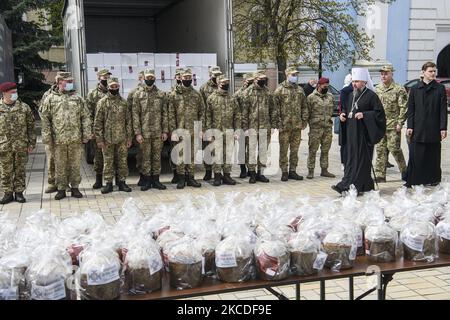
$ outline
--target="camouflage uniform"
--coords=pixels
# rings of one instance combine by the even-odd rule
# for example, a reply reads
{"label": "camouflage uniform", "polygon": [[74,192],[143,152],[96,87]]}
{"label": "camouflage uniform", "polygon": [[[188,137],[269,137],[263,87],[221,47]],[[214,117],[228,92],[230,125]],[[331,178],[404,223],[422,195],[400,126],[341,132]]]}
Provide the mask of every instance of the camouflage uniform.
{"label": "camouflage uniform", "polygon": [[[247,87],[242,87],[237,90],[234,94],[234,98],[235,98],[237,103],[238,103],[241,122],[238,128],[241,129],[244,127],[243,119],[245,104],[245,95],[248,89],[251,85]],[[244,163],[240,163],[241,164],[245,166],[245,164],[248,164],[249,160],[249,153],[248,146],[249,142],[248,137],[245,137],[245,147],[244,145],[245,151],[245,156]],[[239,163],[241,159],[238,159]]]}
{"label": "camouflage uniform", "polygon": [[[133,101],[135,94],[142,90],[145,86],[144,84],[140,83],[137,86],[129,92],[127,99],[127,103],[131,117],[132,125],[133,123],[133,115],[132,117],[133,111],[132,112],[133,105]],[[140,174],[143,174],[142,165],[142,159],[143,157],[141,148],[138,148],[138,151],[136,155],[136,168]],[[143,75],[143,71],[141,74]]]}
{"label": "camouflage uniform", "polygon": [[321,145],[320,167],[321,165],[322,170],[328,169],[329,164],[328,161],[328,156],[332,141],[332,130],[333,124],[332,117],[334,105],[333,102],[333,97],[331,93],[324,94],[320,93],[316,89],[312,94],[307,97],[307,117],[310,128],[309,135],[309,147],[308,164],[307,164],[309,171],[314,170],[316,158],[316,153]]}
{"label": "camouflage uniform", "polygon": [[161,167],[161,155],[163,144],[161,137],[161,133],[168,133],[167,104],[167,98],[165,93],[160,90],[155,86],[150,88],[146,87],[136,93],[133,100],[133,130],[135,136],[142,135],[145,141],[140,146],[142,157],[142,172],[145,176],[154,175],[159,175]]}
{"label": "camouflage uniform", "polygon": [[42,121],[42,140],[44,144],[55,145],[55,158],[56,180],[58,190],[65,190],[69,188],[69,182],[71,187],[77,189],[81,181],[80,170],[83,140],[87,140],[91,139],[92,133],[92,123],[89,110],[82,98],[76,95],[74,91],[68,92],[58,92],[49,95],[43,104],[41,113]]}
{"label": "camouflage uniform", "polygon": [[127,162],[128,152],[127,142],[132,140],[132,128],[131,117],[127,103],[120,95],[113,95],[109,93],[98,102],[94,126],[97,143],[105,143],[105,148],[103,149],[104,167],[103,175],[106,183],[112,183],[115,173],[115,168],[117,168],[117,174],[120,182],[124,182],[128,175],[128,166]]}
{"label": "camouflage uniform", "polygon": [[226,130],[232,129],[234,130],[241,126],[241,123],[239,106],[235,98],[231,96],[226,90],[219,89],[212,94],[211,94],[207,100],[206,129],[216,129],[223,132],[223,145],[217,147],[217,151],[223,154],[222,163],[213,163],[213,170],[215,174],[223,172],[225,174],[231,173],[231,163],[227,163],[226,160],[231,158],[234,147],[234,143],[230,146],[226,146]]}
{"label": "camouflage uniform", "polygon": [[35,122],[33,113],[28,105],[20,101],[16,101],[13,105],[7,105],[2,99],[0,102],[0,163],[1,185],[4,193],[20,193],[24,191],[26,186],[26,175],[25,170],[28,158],[28,148],[36,146]]}
{"label": "camouflage uniform", "polygon": [[406,164],[403,153],[400,146],[401,140],[401,134],[395,130],[397,125],[403,126],[406,120],[407,110],[407,102],[408,98],[407,93],[404,87],[394,82],[393,82],[387,87],[381,83],[376,87],[376,91],[383,105],[386,114],[387,124],[386,136],[376,146],[377,151],[376,170],[376,177],[385,179],[386,175],[386,168],[388,151],[393,155],[399,167],[400,172],[403,174],[406,169]]}
{"label": "camouflage uniform", "polygon": [[[302,88],[296,84],[293,84],[288,81],[285,81],[277,88],[274,94],[277,104],[280,110],[280,131],[279,135],[280,151],[280,167],[283,173],[288,172],[288,162],[289,164],[289,171],[296,171],[298,160],[298,155],[301,139],[301,132],[307,125],[307,107],[305,94]],[[290,149],[289,162],[288,161],[288,149]]]}

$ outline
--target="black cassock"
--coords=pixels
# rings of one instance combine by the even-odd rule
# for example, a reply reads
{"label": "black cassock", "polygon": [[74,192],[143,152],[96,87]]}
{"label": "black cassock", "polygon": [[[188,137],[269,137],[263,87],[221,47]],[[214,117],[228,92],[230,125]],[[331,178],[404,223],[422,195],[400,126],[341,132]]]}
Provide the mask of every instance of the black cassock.
{"label": "black cassock", "polygon": [[[381,102],[376,93],[367,88],[365,91],[356,91],[348,96],[349,101],[343,103],[344,109],[342,110],[347,116],[347,121],[341,124],[340,137],[339,137],[341,145],[345,150],[346,157],[345,164],[344,176],[341,182],[336,185],[337,189],[342,192],[348,190],[353,183],[359,192],[369,191],[374,189],[374,182],[371,175],[372,162],[374,147],[384,136],[386,131],[386,119],[384,109]],[[359,112],[363,112],[363,119],[359,120],[355,119],[355,114]],[[357,100],[357,110],[354,104]],[[352,117],[350,117],[352,111]]]}

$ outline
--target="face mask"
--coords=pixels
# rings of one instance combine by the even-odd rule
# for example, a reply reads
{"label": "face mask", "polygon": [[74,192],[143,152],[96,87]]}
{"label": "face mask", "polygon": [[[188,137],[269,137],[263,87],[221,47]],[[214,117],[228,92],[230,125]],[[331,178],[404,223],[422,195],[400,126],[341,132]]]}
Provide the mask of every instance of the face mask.
{"label": "face mask", "polygon": [[267,82],[267,80],[265,79],[259,79],[261,80],[257,80],[257,82],[258,86],[262,87],[266,86]]}
{"label": "face mask", "polygon": [[101,80],[100,82],[102,86],[107,87],[107,80]]}
{"label": "face mask", "polygon": [[73,91],[74,87],[74,84],[72,83],[66,83],[65,86],[65,91]]}
{"label": "face mask", "polygon": [[295,76],[290,76],[289,78],[289,82],[292,83],[297,83],[298,78]]}
{"label": "face mask", "polygon": [[114,89],[116,90],[110,89],[109,88],[109,92],[113,95],[115,96],[119,94],[119,89]]}
{"label": "face mask", "polygon": [[155,80],[145,80],[145,84],[150,87],[154,85],[153,84],[155,83]]}
{"label": "face mask", "polygon": [[217,78],[216,77],[212,77],[211,80],[214,84],[217,84]]}
{"label": "face mask", "polygon": [[182,82],[183,86],[188,87],[190,87],[192,83],[192,80],[182,80]]}
{"label": "face mask", "polygon": [[322,88],[321,91],[322,94],[327,94],[329,90],[329,88]]}
{"label": "face mask", "polygon": [[18,94],[16,93],[12,93],[10,99],[10,100],[15,101],[17,101],[18,97]]}
{"label": "face mask", "polygon": [[223,86],[222,84],[220,88],[223,90],[228,91],[229,89],[229,84],[223,84]]}
{"label": "face mask", "polygon": [[176,81],[179,86],[182,82],[180,79],[177,79]]}

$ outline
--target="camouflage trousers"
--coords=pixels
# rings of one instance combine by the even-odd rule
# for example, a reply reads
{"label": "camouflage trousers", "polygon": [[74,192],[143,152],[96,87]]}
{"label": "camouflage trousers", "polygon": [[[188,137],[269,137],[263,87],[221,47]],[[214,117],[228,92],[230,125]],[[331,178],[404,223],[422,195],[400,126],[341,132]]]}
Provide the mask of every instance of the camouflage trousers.
{"label": "camouflage trousers", "polygon": [[48,184],[51,185],[56,185],[55,170],[55,147],[52,143],[51,145],[45,145],[46,158],[47,162],[48,178]]}
{"label": "camouflage trousers", "polygon": [[[195,172],[195,161],[194,163],[195,158],[194,141],[194,137],[192,137],[191,140],[191,145],[190,147],[191,151],[190,164],[186,163],[185,162],[183,158],[184,154],[182,150],[178,150],[178,156],[180,159],[180,163],[176,165],[177,173],[183,175],[181,174],[187,173],[190,175],[194,176]],[[174,148],[180,147],[178,146],[183,143],[183,141],[179,141]],[[176,157],[176,153],[176,149],[171,151],[175,152]]]}
{"label": "camouflage trousers", "polygon": [[28,159],[28,155],[26,151],[24,152],[0,152],[0,175],[1,185],[4,193],[21,192],[25,191],[26,183],[26,174],[25,170]]}
{"label": "camouflage trousers", "polygon": [[98,147],[96,140],[93,140],[94,148],[94,153],[95,151],[94,158],[94,170],[96,174],[102,174],[103,170],[103,166],[104,162],[103,156],[102,149]]}
{"label": "camouflage trousers", "polygon": [[386,134],[382,140],[376,145],[377,156],[376,163],[376,176],[379,178],[386,178],[386,166],[389,152],[393,155],[401,173],[403,174],[406,170],[406,164],[405,159],[403,153],[401,149],[401,133],[397,133],[396,130],[387,130]]}
{"label": "camouflage trousers", "polygon": [[266,166],[268,154],[268,150],[271,139],[271,129],[267,129],[266,137],[266,150],[261,150],[264,153],[260,154],[260,140],[264,141],[259,133],[250,133],[249,140],[249,160],[247,166],[249,171],[255,171],[256,169],[260,170]]}
{"label": "camouflage trousers", "polygon": [[[213,166],[210,164],[208,164],[204,162],[203,163],[205,171],[209,171],[213,170]],[[203,150],[211,143],[207,141],[203,141],[202,144],[202,150]]]}
{"label": "camouflage trousers", "polygon": [[142,146],[143,145],[139,146],[139,147],[137,151],[136,158],[136,168],[140,174],[145,174],[143,170],[143,150]]}
{"label": "camouflage trousers", "polygon": [[58,190],[67,190],[69,187],[69,183],[71,188],[78,188],[81,181],[81,176],[80,171],[82,151],[82,144],[57,144],[55,147],[55,162],[56,182]]}
{"label": "camouflage trousers", "polygon": [[231,165],[231,160],[234,148],[234,142],[231,146],[227,146],[225,136],[223,136],[223,143],[217,145],[215,150],[214,151],[214,155],[217,154],[222,154],[222,159],[219,160],[221,161],[214,161],[212,165],[213,172],[216,173],[227,173],[231,173],[232,163]]}
{"label": "camouflage trousers", "polygon": [[127,161],[128,155],[128,149],[126,145],[126,140],[122,143],[118,144],[107,144],[103,152],[104,166],[103,173],[105,182],[112,183],[116,172],[116,167],[119,181],[125,181],[128,175],[128,165]]}
{"label": "camouflage trousers", "polygon": [[161,154],[163,145],[163,141],[161,139],[161,135],[156,134],[147,139],[140,145],[139,149],[141,153],[142,169],[140,172],[147,176],[152,175],[159,175],[161,170]]}
{"label": "camouflage trousers", "polygon": [[[285,129],[287,130],[282,130],[279,134],[280,154],[279,159],[282,172],[288,172],[288,164],[290,171],[295,171],[297,167],[298,163],[298,153],[301,141],[301,129]],[[289,162],[288,159],[288,149],[289,151]]]}
{"label": "camouflage trousers", "polygon": [[309,170],[313,170],[315,168],[316,154],[320,146],[321,148],[320,163],[321,169],[328,169],[329,164],[328,159],[329,155],[329,151],[331,147],[332,141],[332,127],[318,127],[316,128],[310,128],[309,137],[309,153],[308,157],[307,166]]}

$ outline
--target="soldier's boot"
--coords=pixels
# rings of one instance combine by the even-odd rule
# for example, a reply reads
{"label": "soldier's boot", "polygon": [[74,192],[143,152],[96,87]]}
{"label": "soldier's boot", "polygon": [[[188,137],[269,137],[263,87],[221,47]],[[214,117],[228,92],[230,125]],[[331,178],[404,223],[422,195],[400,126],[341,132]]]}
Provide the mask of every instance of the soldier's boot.
{"label": "soldier's boot", "polygon": [[222,175],[219,173],[214,173],[214,179],[213,186],[219,187],[222,183]]}
{"label": "soldier's boot", "polygon": [[249,177],[250,177],[249,182],[251,184],[255,184],[256,182],[256,172],[254,171],[248,171]]}
{"label": "soldier's boot", "polygon": [[127,185],[125,181],[119,181],[119,186],[118,184],[119,190],[119,191],[126,192],[128,193],[132,191],[132,189]]}
{"label": "soldier's boot", "polygon": [[291,179],[299,181],[302,181],[303,180],[303,176],[298,175],[295,171],[289,171],[289,173],[288,178]]}
{"label": "soldier's boot", "polygon": [[[145,174],[140,173],[140,178],[137,184],[137,186],[142,187],[144,187],[145,186],[147,182],[146,179],[149,178],[144,175]],[[142,190],[145,191],[147,190]]]}
{"label": "soldier's boot", "polygon": [[384,183],[386,182],[386,178],[384,177],[376,177],[375,181],[378,183]]}
{"label": "soldier's boot", "polygon": [[244,179],[248,177],[247,173],[247,169],[245,164],[241,164],[240,166],[241,172],[239,178]]}
{"label": "soldier's boot", "polygon": [[23,196],[23,192],[16,192],[15,195],[15,201],[19,203],[25,203],[26,201],[25,197]]}
{"label": "soldier's boot", "polygon": [[201,183],[200,183],[195,180],[193,175],[188,175],[188,178],[186,183],[188,187],[189,186],[196,188],[200,188],[201,187]]}
{"label": "soldier's boot", "polygon": [[165,190],[168,188],[160,182],[160,178],[159,175],[153,175],[152,178],[153,187],[159,190]]}
{"label": "soldier's boot", "polygon": [[120,182],[120,180],[117,174],[115,176],[115,185],[118,186],[119,186]]}
{"label": "soldier's boot", "polygon": [[178,183],[179,175],[177,174],[177,170],[173,170],[173,179],[171,181],[172,184],[176,184]]}
{"label": "soldier's boot", "polygon": [[150,176],[144,176],[143,181],[143,185],[141,187],[141,191],[147,191],[152,188],[152,179],[151,181],[152,177]]}
{"label": "soldier's boot", "polygon": [[75,198],[82,198],[83,196],[79,190],[78,188],[71,188],[71,196]]}
{"label": "soldier's boot", "polygon": [[186,178],[184,174],[179,174],[177,180],[177,189],[184,189],[185,187],[185,178]]}
{"label": "soldier's boot", "polygon": [[13,193],[5,193],[3,197],[0,201],[0,204],[3,205],[10,203],[14,201],[14,198]]}
{"label": "soldier's boot", "polygon": [[289,176],[288,172],[282,172],[282,174],[281,181],[285,182],[289,180]]}
{"label": "soldier's boot", "polygon": [[307,179],[313,179],[314,177],[314,169],[309,169],[308,172]]}
{"label": "soldier's boot", "polygon": [[96,174],[96,180],[93,186],[93,189],[99,189],[103,187],[102,182],[103,178],[102,174]]}
{"label": "soldier's boot", "polygon": [[107,182],[105,186],[101,189],[101,193],[103,194],[107,194],[113,192],[113,186],[112,182]]}
{"label": "soldier's boot", "polygon": [[337,177],[333,174],[329,172],[328,172],[327,168],[322,168],[321,172],[321,176],[324,177],[330,178],[334,178]]}
{"label": "soldier's boot", "polygon": [[231,177],[230,173],[224,173],[223,178],[223,180],[222,178],[224,184],[227,185],[236,185],[236,181],[233,179]]}
{"label": "soldier's boot", "polygon": [[58,201],[63,199],[66,198],[66,190],[58,190],[56,195],[55,196],[55,200],[59,200]]}
{"label": "soldier's boot", "polygon": [[269,183],[270,182],[268,178],[267,178],[262,174],[260,170],[259,169],[256,176],[256,180],[260,182],[267,183]]}
{"label": "soldier's boot", "polygon": [[204,181],[210,181],[212,178],[212,170],[206,170],[205,176],[203,178]]}
{"label": "soldier's boot", "polygon": [[45,191],[46,194],[50,194],[58,191],[56,186],[52,184],[49,184]]}

